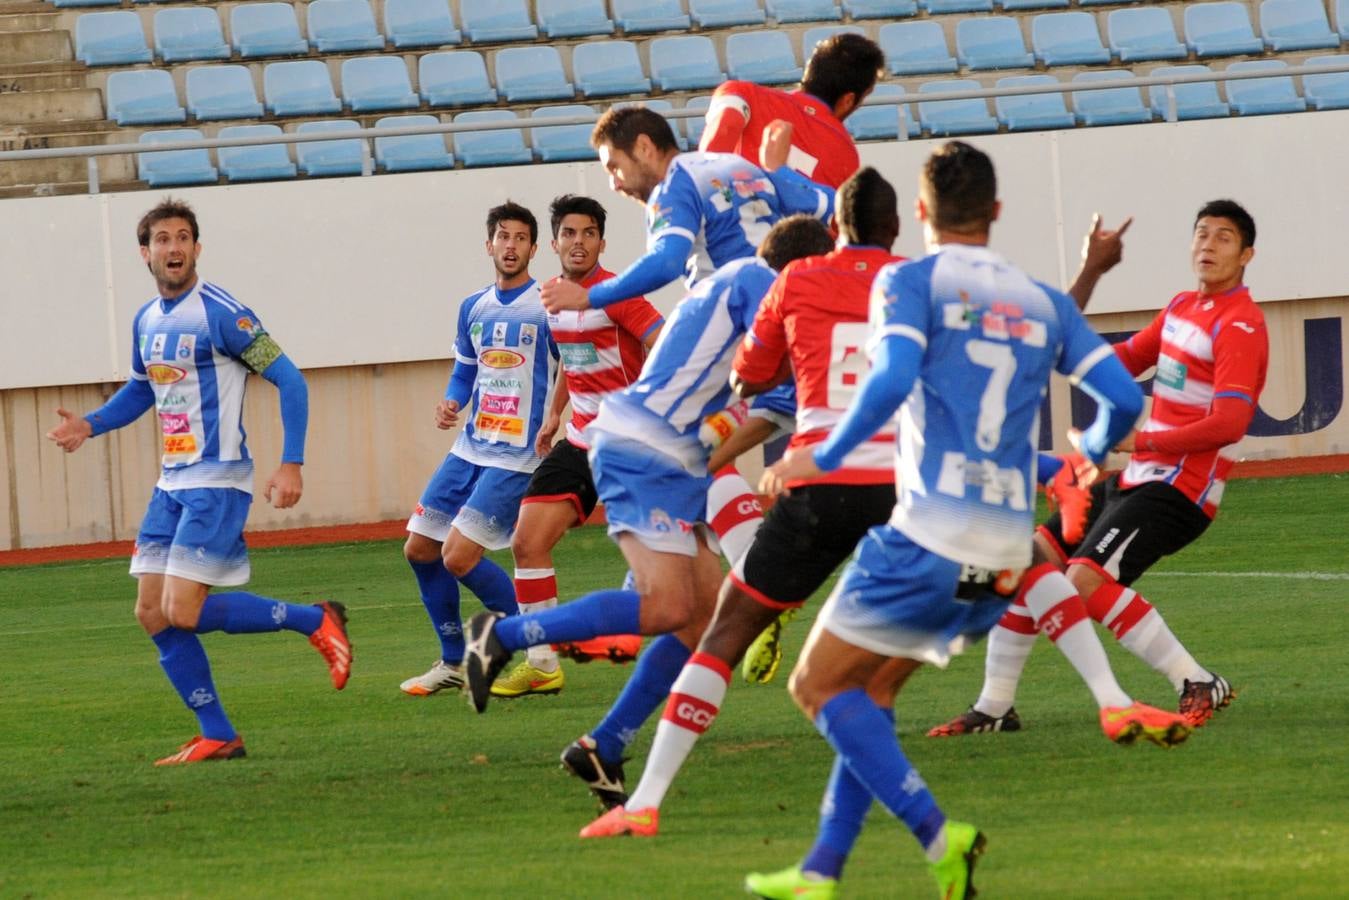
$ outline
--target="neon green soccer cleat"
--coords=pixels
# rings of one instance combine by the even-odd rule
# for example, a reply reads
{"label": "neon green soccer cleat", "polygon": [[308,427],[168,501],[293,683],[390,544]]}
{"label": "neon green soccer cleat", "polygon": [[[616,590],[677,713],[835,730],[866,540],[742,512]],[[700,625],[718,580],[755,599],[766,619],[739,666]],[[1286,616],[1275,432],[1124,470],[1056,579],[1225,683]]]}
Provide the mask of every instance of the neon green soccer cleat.
{"label": "neon green soccer cleat", "polygon": [[782,658],[782,636],[785,626],[793,620],[797,612],[797,608],[792,608],[783,611],[754,641],[747,650],[741,668],[745,682],[766,684],[772,681],[778,671]]}
{"label": "neon green soccer cleat", "polygon": [[562,689],[566,679],[560,667],[552,672],[545,672],[524,661],[496,679],[490,690],[492,697],[509,699],[538,694],[558,694]]}
{"label": "neon green soccer cleat", "polygon": [[976,893],[972,879],[976,858],[983,853],[986,840],[974,825],[948,820],[946,826],[948,844],[945,856],[938,862],[930,864],[931,871],[938,882],[940,900],[964,900],[975,897]]}
{"label": "neon green soccer cleat", "polygon": [[750,873],[745,880],[745,888],[747,892],[768,900],[832,900],[838,895],[838,879],[806,876],[798,865],[772,873]]}

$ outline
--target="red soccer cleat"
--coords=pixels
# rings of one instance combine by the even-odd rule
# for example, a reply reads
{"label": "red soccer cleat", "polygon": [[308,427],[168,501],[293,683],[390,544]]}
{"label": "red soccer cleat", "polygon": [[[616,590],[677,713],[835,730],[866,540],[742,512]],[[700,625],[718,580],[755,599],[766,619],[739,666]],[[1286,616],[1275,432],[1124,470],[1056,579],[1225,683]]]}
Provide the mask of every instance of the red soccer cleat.
{"label": "red soccer cleat", "polygon": [[580,663],[587,663],[593,660],[607,660],[616,665],[634,661],[639,654],[642,640],[641,635],[610,635],[581,641],[569,642],[551,645],[556,653]]}
{"label": "red soccer cleat", "polygon": [[1061,516],[1061,532],[1065,541],[1072,546],[1080,543],[1084,537],[1092,502],[1090,489],[1098,475],[1097,467],[1078,453],[1068,453],[1061,457],[1064,465],[1045,487],[1046,495]]}
{"label": "red soccer cleat", "polygon": [[627,835],[642,837],[657,836],[659,824],[659,808],[653,807],[629,812],[622,806],[615,806],[580,831],[579,836],[583,838],[608,837]]}
{"label": "red soccer cleat", "polygon": [[207,739],[198,735],[182,745],[176,753],[155,761],[154,766],[171,766],[215,760],[222,760],[242,758],[246,756],[246,752],[241,735],[237,735],[230,741]]}
{"label": "red soccer cleat", "polygon": [[349,678],[352,660],[352,646],[348,637],[346,627],[347,617],[344,605],[335,601],[324,601],[316,605],[324,611],[321,624],[309,637],[309,642],[321,653],[328,665],[333,686],[338,690],[343,689]]}
{"label": "red soccer cleat", "polygon": [[1135,701],[1130,707],[1103,707],[1099,713],[1102,730],[1111,741],[1123,745],[1130,745],[1143,738],[1163,747],[1169,748],[1184,742],[1191,734],[1191,727],[1182,715],[1161,710]]}

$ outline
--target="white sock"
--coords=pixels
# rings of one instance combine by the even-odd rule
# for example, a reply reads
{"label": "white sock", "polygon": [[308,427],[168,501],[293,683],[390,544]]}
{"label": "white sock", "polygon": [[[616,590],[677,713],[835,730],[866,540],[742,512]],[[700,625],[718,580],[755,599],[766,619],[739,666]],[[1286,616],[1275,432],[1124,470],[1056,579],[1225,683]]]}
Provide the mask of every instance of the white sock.
{"label": "white sock", "polygon": [[628,799],[626,809],[639,810],[660,806],[667,791],[699,738],[713,722],[724,700],[730,677],[730,669],[720,660],[704,653],[695,653],[684,667],[673,685],[640,781]]}
{"label": "white sock", "polygon": [[733,468],[728,466],[716,474],[708,492],[707,507],[707,519],[720,545],[723,556],[731,566],[735,565],[751,545],[763,518],[763,512],[756,495],[746,480]]}
{"label": "white sock", "polygon": [[1021,674],[1037,638],[1033,619],[1019,598],[1008,609],[1000,621],[989,633],[985,664],[985,677],[981,693],[974,705],[975,710],[996,718],[1003,716],[1012,708]]}
{"label": "white sock", "polygon": [[1210,681],[1214,676],[1199,664],[1172,632],[1152,604],[1132,590],[1117,584],[1102,585],[1092,597],[1093,615],[1115,634],[1121,645],[1167,678],[1178,693],[1182,690],[1185,681]]}
{"label": "white sock", "polygon": [[933,840],[925,849],[925,855],[928,861],[932,863],[940,862],[946,854],[948,847],[947,825],[944,823],[938,834]]}
{"label": "white sock", "polygon": [[[522,614],[536,612],[557,607],[557,593],[555,572],[554,568],[516,568],[514,578],[518,606]],[[547,643],[527,648],[527,663],[541,671],[550,673],[557,670],[560,660]]]}
{"label": "white sock", "polygon": [[1050,566],[1031,570],[1022,589],[1027,608],[1035,618],[1037,627],[1046,634],[1077,671],[1089,688],[1099,708],[1130,706],[1133,701],[1117,682],[1102,645],[1093,628],[1084,602],[1071,582],[1056,568]]}

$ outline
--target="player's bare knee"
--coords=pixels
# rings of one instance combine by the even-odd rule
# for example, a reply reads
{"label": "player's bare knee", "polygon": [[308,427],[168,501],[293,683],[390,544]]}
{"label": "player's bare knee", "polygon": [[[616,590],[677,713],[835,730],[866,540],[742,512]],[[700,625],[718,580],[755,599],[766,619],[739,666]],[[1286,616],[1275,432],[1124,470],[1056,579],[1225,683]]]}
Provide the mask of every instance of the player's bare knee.
{"label": "player's bare knee", "polygon": [[169,624],[175,628],[190,631],[195,630],[199,620],[201,611],[198,605],[179,598],[167,598],[165,604],[165,615]]}
{"label": "player's bare knee", "polygon": [[816,717],[820,704],[817,680],[812,675],[808,667],[798,664],[791,674],[788,681],[788,690],[794,701],[806,716],[812,720]]}
{"label": "player's bare knee", "polygon": [[1089,597],[1105,582],[1105,578],[1099,573],[1090,567],[1081,565],[1073,565],[1067,571],[1067,577],[1083,598]]}
{"label": "player's bare knee", "polygon": [[439,544],[420,534],[410,533],[404,545],[404,554],[409,563],[421,564],[438,561],[441,557],[441,549]]}
{"label": "player's bare knee", "polygon": [[468,574],[476,566],[483,556],[483,548],[476,545],[465,546],[461,544],[446,544],[442,558],[445,566],[455,578],[461,578]]}
{"label": "player's bare knee", "polygon": [[515,565],[519,568],[551,568],[551,548],[539,534],[517,530],[512,538],[511,550]]}

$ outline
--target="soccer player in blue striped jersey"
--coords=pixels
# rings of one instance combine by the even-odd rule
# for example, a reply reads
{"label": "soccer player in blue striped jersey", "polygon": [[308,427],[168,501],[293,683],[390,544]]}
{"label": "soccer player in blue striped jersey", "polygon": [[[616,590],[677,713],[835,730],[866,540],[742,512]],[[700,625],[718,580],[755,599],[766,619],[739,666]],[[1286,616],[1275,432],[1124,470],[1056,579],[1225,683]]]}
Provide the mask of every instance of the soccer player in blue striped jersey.
{"label": "soccer player in blue striped jersey", "polygon": [[449,454],[433,475],[408,522],[404,552],[416,578],[424,605],[439,638],[442,653],[426,673],[404,680],[399,688],[408,695],[423,696],[462,686],[463,631],[459,611],[459,584],[469,588],[488,608],[509,615],[517,612],[514,584],[505,570],[484,555],[486,550],[509,548],[523,495],[542,459],[536,448],[558,371],[559,350],[550,332],[529,265],[537,250],[538,224],[531,211],[510,201],[488,211],[486,249],[495,269],[495,283],[465,298],[459,309],[454,368],[444,398],[436,405],[435,420],[441,430],[464,424]]}
{"label": "soccer player in blue striped jersey", "polygon": [[752,256],[773,224],[784,216],[801,213],[828,223],[833,213],[834,190],[815,183],[785,165],[791,149],[791,127],[783,122],[766,136],[763,155],[768,171],[733,153],[680,152],[670,124],[658,113],[640,106],[610,108],[597,122],[591,139],[609,176],[612,189],[645,205],[646,211],[647,252],[620,274],[587,289],[563,279],[544,286],[541,298],[551,313],[566,309],[601,308],[621,300],[653,292],[685,274],[688,288],[732,260]]}
{"label": "soccer player in blue striped jersey", "polygon": [[145,214],[137,228],[142,257],[156,281],[158,295],[139,310],[134,318],[130,379],[105,405],[81,418],[59,409],[62,422],[47,435],[69,453],[89,438],[132,423],[154,406],[161,431],[162,471],[138,535],[130,571],[139,581],[135,616],[160,651],[160,662],[177,693],[198,719],[201,732],[156,765],[172,765],[245,756],[245,747],[219,702],[208,659],[197,635],[206,632],[249,633],[288,630],[304,634],[326,659],[335,688],[346,686],[352,656],[342,604],[297,605],[240,591],[210,593],[212,587],[244,585],[251,573],[242,531],[252,498],[253,462],[246,446],[242,420],[245,379],[251,370],[279,389],[284,435],[282,463],[267,481],[263,496],[277,508],[289,508],[300,500],[308,401],[304,377],[264,328],[256,314],[218,286],[199,279],[195,264],[201,252],[197,219],[191,207],[170,197]]}

